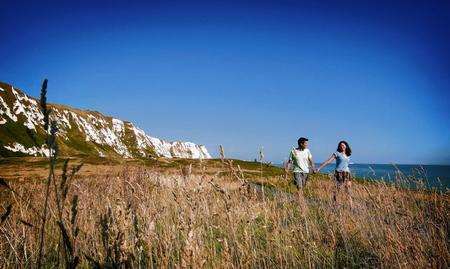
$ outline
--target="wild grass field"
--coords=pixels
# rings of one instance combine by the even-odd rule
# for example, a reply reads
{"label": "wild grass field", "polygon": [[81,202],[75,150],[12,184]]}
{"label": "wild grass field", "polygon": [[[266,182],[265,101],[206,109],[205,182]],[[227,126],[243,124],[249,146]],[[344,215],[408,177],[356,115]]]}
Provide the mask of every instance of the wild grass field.
{"label": "wild grass field", "polygon": [[[401,189],[395,185],[355,182],[352,187],[353,207],[342,192],[336,205],[330,198],[334,186],[328,175],[318,173],[312,177],[303,191],[297,191],[291,182],[291,175],[280,168],[257,163],[234,160],[121,160],[86,158],[59,159],[55,169],[55,178],[50,185],[48,212],[43,233],[41,229],[46,191],[46,177],[49,167],[48,160],[36,158],[7,158],[0,161],[0,177],[4,178],[1,191],[0,268],[36,267],[39,258],[43,267],[118,268],[342,268],[392,267],[399,268],[448,268],[450,262],[449,243],[449,194],[434,191]],[[40,237],[44,242],[40,248]]]}

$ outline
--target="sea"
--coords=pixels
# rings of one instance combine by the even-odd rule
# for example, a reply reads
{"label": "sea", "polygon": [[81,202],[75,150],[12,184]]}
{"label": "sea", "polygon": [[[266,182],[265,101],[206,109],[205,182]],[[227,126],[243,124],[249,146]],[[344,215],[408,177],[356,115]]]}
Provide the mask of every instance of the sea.
{"label": "sea", "polygon": [[[417,165],[403,164],[399,165],[389,164],[350,164],[350,168],[352,175],[361,180],[378,181],[384,181],[390,183],[398,183],[410,188],[418,188],[437,189],[445,192],[450,191],[450,165]],[[332,173],[334,169],[334,164],[330,164],[321,170],[321,173]],[[319,163],[315,165],[318,167]]]}

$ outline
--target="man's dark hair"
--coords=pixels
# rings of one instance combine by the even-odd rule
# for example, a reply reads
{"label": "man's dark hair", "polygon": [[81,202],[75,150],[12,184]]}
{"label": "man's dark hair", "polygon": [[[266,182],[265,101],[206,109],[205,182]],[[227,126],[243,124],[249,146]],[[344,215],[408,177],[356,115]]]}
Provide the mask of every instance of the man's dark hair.
{"label": "man's dark hair", "polygon": [[306,141],[308,141],[308,139],[303,137],[300,137],[298,140],[298,147],[301,148],[302,148],[303,143]]}
{"label": "man's dark hair", "polygon": [[338,142],[337,151],[342,153],[342,151],[340,149],[340,145],[341,143],[345,144],[346,148],[345,152],[346,156],[351,156],[352,152],[352,151],[349,145],[346,141],[341,141],[339,143]]}

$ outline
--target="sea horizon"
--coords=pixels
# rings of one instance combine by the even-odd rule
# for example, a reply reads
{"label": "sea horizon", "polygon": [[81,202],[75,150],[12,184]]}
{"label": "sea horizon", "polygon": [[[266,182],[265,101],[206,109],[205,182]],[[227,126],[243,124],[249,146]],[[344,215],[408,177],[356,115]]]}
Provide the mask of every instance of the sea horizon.
{"label": "sea horizon", "polygon": [[[378,181],[394,182],[398,178],[407,179],[411,182],[421,180],[425,182],[427,188],[438,188],[443,190],[450,189],[450,165],[430,165],[408,164],[376,164],[352,163],[350,166],[351,173],[359,179],[371,181],[373,180]],[[329,164],[320,171],[323,173],[331,173],[334,169],[334,164]],[[275,164],[276,166],[283,167],[283,164]],[[321,163],[315,163],[316,167]]]}

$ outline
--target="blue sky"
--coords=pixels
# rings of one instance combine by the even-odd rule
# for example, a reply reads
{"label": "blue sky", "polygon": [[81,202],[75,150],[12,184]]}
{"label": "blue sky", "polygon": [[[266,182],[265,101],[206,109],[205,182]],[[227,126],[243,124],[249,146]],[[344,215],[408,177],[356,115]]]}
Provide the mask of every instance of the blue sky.
{"label": "blue sky", "polygon": [[310,147],[316,160],[320,162],[333,152],[339,139],[346,139],[354,149],[354,162],[385,163],[437,163],[450,164],[450,6],[443,1],[370,1],[302,1],[204,1],[151,1],[145,4],[130,1],[0,1],[0,80],[14,85],[37,97],[42,78],[49,78],[49,101],[93,110],[134,122],[151,135],[171,140],[186,140],[206,145],[212,154],[217,154],[217,146],[222,143],[228,156],[243,159],[255,159],[259,147],[264,146],[266,159],[281,163],[300,135],[310,138]]}

